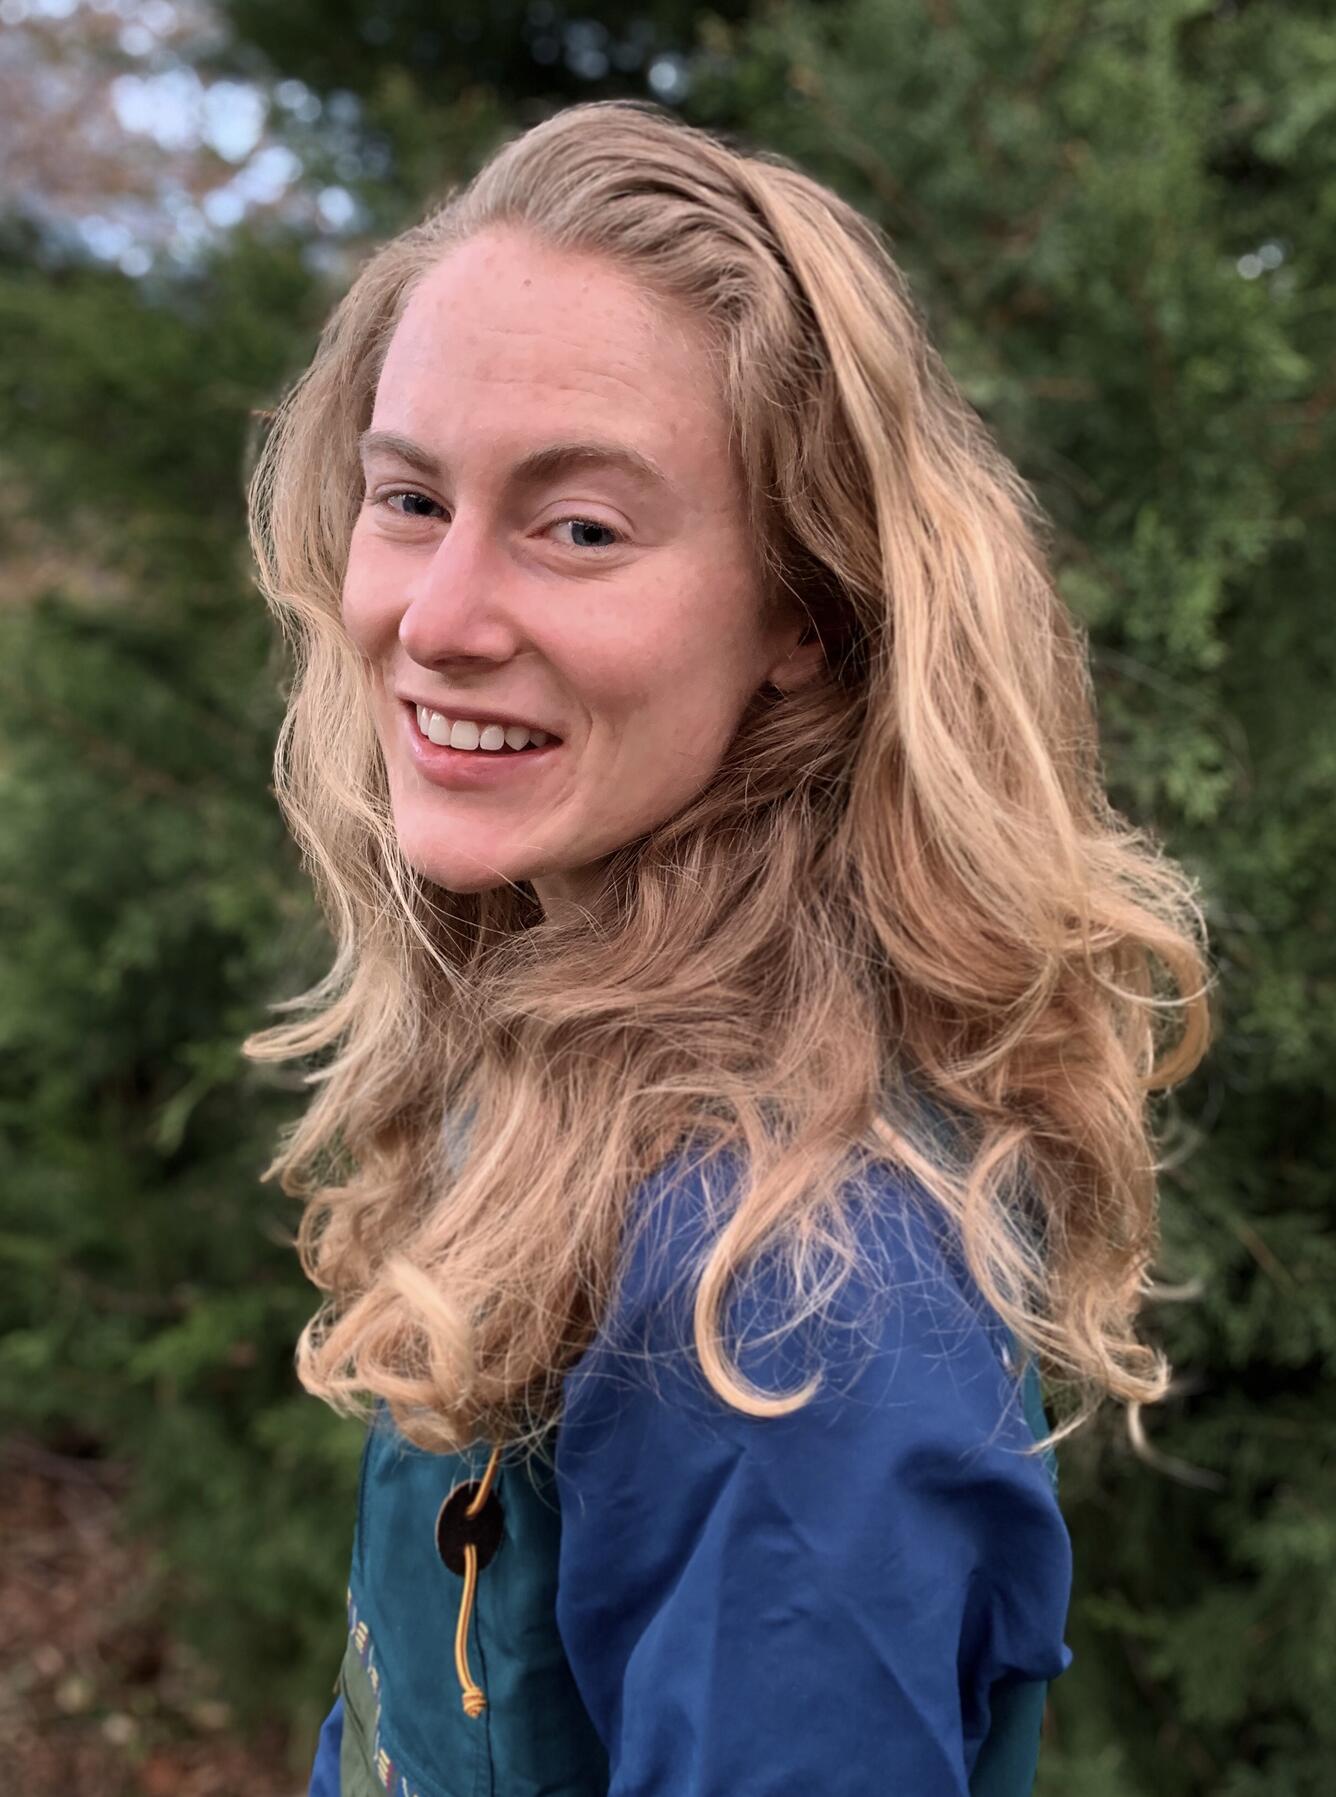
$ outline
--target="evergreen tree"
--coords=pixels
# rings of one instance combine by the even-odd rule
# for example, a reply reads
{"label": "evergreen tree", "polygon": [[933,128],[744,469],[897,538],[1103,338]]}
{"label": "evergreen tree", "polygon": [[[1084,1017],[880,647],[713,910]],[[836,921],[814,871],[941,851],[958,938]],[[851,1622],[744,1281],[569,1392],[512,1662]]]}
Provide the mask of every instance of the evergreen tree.
{"label": "evergreen tree", "polygon": [[1326,1792],[1336,1726],[1326,1695],[1336,1660],[1336,1423],[1326,1391],[1336,1347],[1336,1245],[1331,1230],[1333,982],[1330,893],[1336,876],[1336,632],[1321,570],[1331,564],[1336,163],[1336,33],[1326,8],[1114,0],[1059,8],[1017,0],[783,5],[743,31],[710,28],[693,115],[795,156],[882,222],[956,378],[1035,487],[1053,522],[1062,590],[1089,629],[1113,799],[1198,875],[1214,939],[1217,1045],[1206,1068],[1158,1113],[1164,1140],[1162,1281],[1191,1301],[1153,1304],[1146,1323],[1179,1372],[1179,1393],[1143,1417],[1152,1463],[1133,1453],[1118,1413],[1061,1449],[1062,1493],[1076,1548],[1072,1668],[1053,1688],[1040,1790],[1103,1797]]}
{"label": "evergreen tree", "polygon": [[0,537],[10,601],[0,618],[0,931],[7,965],[0,987],[0,1258],[0,1411],[66,1453],[111,1454],[134,1469],[130,1520],[163,1541],[162,1585],[135,1601],[179,1614],[186,1636],[220,1666],[220,1692],[241,1707],[317,1708],[346,1567],[347,1515],[359,1441],[301,1393],[291,1369],[292,1343],[311,1306],[290,1245],[294,1206],[256,1178],[292,1098],[241,1060],[237,1045],[273,1001],[319,970],[323,950],[270,789],[270,751],[281,713],[280,668],[244,546],[243,475],[250,401],[287,366],[318,318],[297,254],[236,241],[221,260],[163,295],[102,269],[0,270],[0,396],[11,494]]}

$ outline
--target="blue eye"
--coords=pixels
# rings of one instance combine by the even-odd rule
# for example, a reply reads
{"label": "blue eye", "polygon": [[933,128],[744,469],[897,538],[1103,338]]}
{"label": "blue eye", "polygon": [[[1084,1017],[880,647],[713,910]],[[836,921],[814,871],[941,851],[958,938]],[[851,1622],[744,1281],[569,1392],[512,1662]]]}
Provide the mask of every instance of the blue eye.
{"label": "blue eye", "polygon": [[[435,502],[428,500],[424,495],[412,490],[396,490],[381,497],[379,503],[388,505],[390,501],[401,498],[411,500],[419,501],[426,506],[435,506]],[[395,511],[400,517],[420,517],[426,514],[414,512],[399,512],[392,505],[390,509]],[[434,508],[439,510],[438,506]]]}
{"label": "blue eye", "polygon": [[570,546],[596,551],[614,548],[620,541],[620,534],[611,527],[598,521],[572,517],[555,520],[550,528],[568,524],[579,532],[602,532],[614,540],[605,543],[573,542]]}

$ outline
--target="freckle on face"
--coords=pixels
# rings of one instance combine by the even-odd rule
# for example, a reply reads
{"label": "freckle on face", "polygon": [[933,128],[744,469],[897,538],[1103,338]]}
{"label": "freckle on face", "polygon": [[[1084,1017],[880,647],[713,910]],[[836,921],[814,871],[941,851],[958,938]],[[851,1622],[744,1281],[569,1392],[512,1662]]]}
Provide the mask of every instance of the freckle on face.
{"label": "freckle on face", "polygon": [[[377,718],[401,849],[428,878],[459,891],[530,879],[546,906],[583,894],[606,856],[674,814],[713,778],[746,704],[782,647],[759,629],[759,584],[725,412],[700,325],[604,260],[550,249],[515,231],[491,231],[452,250],[418,284],[393,335],[369,422],[428,448],[441,468],[438,479],[374,455],[367,465],[367,496],[354,530],[343,593],[345,627],[377,673]],[[549,720],[564,739],[560,750],[527,773],[471,791],[447,790],[424,779],[409,754],[402,694],[467,717],[469,706]],[[510,481],[514,465],[537,449],[573,441],[616,442],[653,461],[665,480],[648,486],[617,470],[585,468],[521,490]],[[608,527],[619,539],[606,554],[559,521],[577,517]],[[408,487],[423,497],[409,517],[374,502],[377,495]]]}

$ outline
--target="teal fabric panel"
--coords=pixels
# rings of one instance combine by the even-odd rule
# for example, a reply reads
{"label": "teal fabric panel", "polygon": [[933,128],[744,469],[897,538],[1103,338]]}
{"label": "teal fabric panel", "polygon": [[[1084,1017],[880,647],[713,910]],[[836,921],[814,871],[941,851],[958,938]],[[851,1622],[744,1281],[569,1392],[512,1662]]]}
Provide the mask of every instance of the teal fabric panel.
{"label": "teal fabric panel", "polygon": [[[556,1588],[561,1517],[550,1467],[535,1461],[528,1466],[501,1470],[501,1495],[506,1513],[506,1539],[479,1581],[480,1662],[473,1672],[488,1694],[492,1715],[490,1735],[494,1789],[502,1797],[602,1797],[608,1788],[608,1758],[578,1693],[556,1625]],[[488,1584],[508,1554],[511,1560],[501,1577]]]}
{"label": "teal fabric panel", "polygon": [[454,1637],[464,1580],[445,1566],[436,1548],[435,1527],[441,1505],[457,1483],[481,1477],[488,1455],[481,1445],[465,1455],[428,1455],[388,1428],[383,1415],[367,1436],[350,1586],[356,1630],[364,1628],[375,1666],[381,1748],[389,1761],[387,1789],[399,1794],[401,1780],[415,1797],[602,1797],[607,1788],[607,1757],[578,1696],[555,1626],[555,1588],[560,1517],[541,1466],[501,1466],[495,1488],[505,1516],[501,1545],[478,1579],[469,1637],[469,1668],[489,1701],[478,1718],[464,1713],[454,1659]]}
{"label": "teal fabric panel", "polygon": [[1042,1723],[1048,1688],[1047,1682],[1028,1680],[994,1687],[991,1699],[991,1723],[970,1781],[970,1797],[1031,1797],[1037,1771]]}

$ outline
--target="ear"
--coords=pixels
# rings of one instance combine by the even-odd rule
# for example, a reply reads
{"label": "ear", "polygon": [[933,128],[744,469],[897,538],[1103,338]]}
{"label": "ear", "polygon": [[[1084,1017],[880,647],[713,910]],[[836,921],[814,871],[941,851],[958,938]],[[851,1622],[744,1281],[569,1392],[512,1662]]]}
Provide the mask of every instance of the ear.
{"label": "ear", "polygon": [[[797,690],[819,675],[825,665],[824,648],[818,638],[801,624],[792,626],[786,637],[786,646],[767,669],[766,680],[782,692]],[[813,637],[811,641],[802,640],[809,635]]]}

